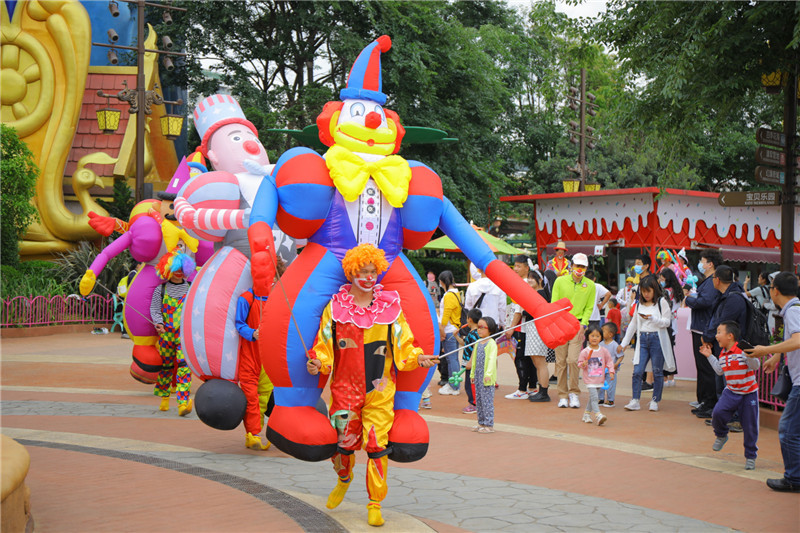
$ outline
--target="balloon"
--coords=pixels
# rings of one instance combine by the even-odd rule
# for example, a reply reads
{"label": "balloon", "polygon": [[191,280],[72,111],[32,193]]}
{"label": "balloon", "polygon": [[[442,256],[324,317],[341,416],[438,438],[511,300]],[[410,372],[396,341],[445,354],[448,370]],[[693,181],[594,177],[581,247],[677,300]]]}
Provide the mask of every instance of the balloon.
{"label": "balloon", "polygon": [[236,384],[230,381],[222,379],[212,379],[202,384],[196,391],[194,402],[196,412],[201,421],[213,428],[221,430],[232,430],[238,427],[243,420],[246,408],[246,399],[244,394]]}

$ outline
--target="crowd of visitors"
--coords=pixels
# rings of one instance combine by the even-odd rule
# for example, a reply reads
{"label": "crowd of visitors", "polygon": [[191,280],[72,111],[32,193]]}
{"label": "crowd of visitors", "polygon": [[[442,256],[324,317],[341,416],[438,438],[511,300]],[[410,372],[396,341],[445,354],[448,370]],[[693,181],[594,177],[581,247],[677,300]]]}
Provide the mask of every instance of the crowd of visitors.
{"label": "crowd of visitors", "polygon": [[[555,257],[546,263],[543,271],[525,255],[514,258],[514,271],[549,302],[567,298],[572,304],[571,312],[582,325],[577,335],[565,344],[550,350],[543,342],[530,315],[473,266],[463,299],[451,271],[428,273],[430,294],[439,309],[443,352],[449,354],[440,365],[440,394],[458,395],[463,381],[468,401],[462,413],[479,415],[474,431],[493,433],[498,345],[510,344],[519,386],[504,399],[543,403],[552,401],[548,386],[555,379],[559,408],[580,408],[581,380],[589,394],[582,421],[603,426],[608,418],[599,408],[615,408],[618,375],[628,348],[632,348],[633,371],[630,400],[624,405],[626,411],[640,411],[642,391],[653,390],[647,410],[657,412],[665,387],[675,387],[677,318],[680,308],[688,308],[696,379],[695,401],[690,402],[691,413],[713,428],[712,451],[722,450],[730,432],[743,432],[745,469],[755,469],[758,446],[758,369],[772,373],[779,365],[787,369],[792,386],[780,422],[779,435],[785,470],[784,478],[768,480],[767,485],[777,491],[800,492],[800,305],[797,276],[789,272],[759,274],[757,287],[749,288],[750,276],[741,284],[737,270],[725,264],[719,250],[702,250],[698,264],[699,282],[694,285],[692,272],[670,254],[660,254],[661,264],[654,264],[646,253],[638,257],[620,290],[599,284],[585,254],[577,253],[568,258],[565,244],[559,241]],[[782,342],[769,346],[750,346],[747,329],[752,327],[754,310],[769,315],[771,332],[777,318]],[[430,392],[425,393],[422,407],[430,408]],[[466,309],[466,324],[460,324],[461,308]],[[553,378],[548,367],[554,362]]]}

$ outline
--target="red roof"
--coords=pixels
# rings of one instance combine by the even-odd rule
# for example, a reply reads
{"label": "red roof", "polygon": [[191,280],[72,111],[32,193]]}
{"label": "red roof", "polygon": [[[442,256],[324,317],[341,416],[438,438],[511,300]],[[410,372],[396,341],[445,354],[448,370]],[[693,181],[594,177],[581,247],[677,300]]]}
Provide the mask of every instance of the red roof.
{"label": "red roof", "polygon": [[[122,81],[127,80],[129,87],[136,87],[136,74],[120,74],[90,73],[87,77],[80,116],[75,137],[67,161],[64,173],[65,177],[71,177],[76,170],[78,161],[86,155],[100,151],[106,153],[112,157],[118,157],[126,129],[129,116],[127,103],[111,98],[108,102],[108,106],[122,111],[119,126],[114,134],[108,135],[101,132],[97,124],[96,110],[107,107],[106,99],[97,95],[97,91],[101,88],[104,92],[115,94],[124,88]],[[112,177],[114,165],[100,165],[94,164],[90,167],[101,177]]]}
{"label": "red roof", "polygon": [[499,201],[521,203],[535,203],[536,200],[545,199],[572,198],[579,197],[593,197],[644,194],[648,193],[657,194],[664,192],[675,195],[717,198],[720,193],[667,188],[663,190],[657,187],[644,187],[640,188],[614,189],[603,189],[596,191],[588,191],[564,193],[548,193],[529,195],[501,196]]}

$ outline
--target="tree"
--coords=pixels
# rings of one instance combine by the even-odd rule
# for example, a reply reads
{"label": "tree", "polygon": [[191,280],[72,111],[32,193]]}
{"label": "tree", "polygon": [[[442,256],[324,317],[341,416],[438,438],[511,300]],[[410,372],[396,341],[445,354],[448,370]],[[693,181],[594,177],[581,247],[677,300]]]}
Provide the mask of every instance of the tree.
{"label": "tree", "polygon": [[18,240],[30,224],[37,220],[36,210],[32,202],[35,192],[35,186],[39,171],[34,162],[33,154],[25,143],[21,141],[14,128],[0,124],[2,152],[0,156],[0,209],[0,251],[0,263],[13,266],[19,264],[19,245]]}
{"label": "tree", "polygon": [[794,72],[800,60],[800,2],[632,2],[612,0],[598,23],[594,25],[593,35],[616,50],[626,74],[637,77],[636,96],[620,123],[629,127],[649,131],[669,142],[671,150],[681,160],[691,164],[705,180],[700,186],[707,189],[746,187],[753,183],[754,130],[759,124],[775,125],[780,122],[781,98],[764,96],[760,76],[779,70]]}

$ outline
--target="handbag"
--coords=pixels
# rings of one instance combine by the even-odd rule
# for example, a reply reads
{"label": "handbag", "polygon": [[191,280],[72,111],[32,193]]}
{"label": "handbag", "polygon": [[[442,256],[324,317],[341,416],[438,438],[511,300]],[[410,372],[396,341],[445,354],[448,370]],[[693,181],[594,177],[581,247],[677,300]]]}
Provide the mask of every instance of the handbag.
{"label": "handbag", "polygon": [[785,363],[783,356],[781,362],[781,367],[778,373],[777,379],[770,392],[771,395],[776,397],[785,402],[787,401],[793,386],[788,367]]}

